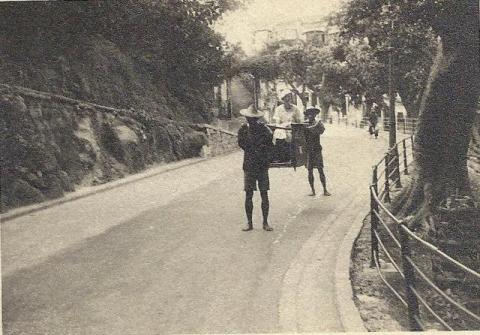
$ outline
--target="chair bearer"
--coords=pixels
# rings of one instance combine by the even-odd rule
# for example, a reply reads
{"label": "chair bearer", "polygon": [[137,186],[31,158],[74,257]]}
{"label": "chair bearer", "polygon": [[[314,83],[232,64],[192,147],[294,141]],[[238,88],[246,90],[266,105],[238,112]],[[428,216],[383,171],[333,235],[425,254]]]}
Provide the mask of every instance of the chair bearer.
{"label": "chair bearer", "polygon": [[315,107],[307,107],[304,113],[308,123],[305,129],[306,150],[307,156],[307,162],[306,167],[308,171],[308,179],[312,192],[309,196],[315,196],[316,194],[314,184],[314,176],[313,169],[317,168],[323,188],[323,192],[324,196],[328,196],[332,195],[328,192],[326,184],[326,178],[324,172],[322,149],[320,142],[320,135],[324,133],[325,128],[322,122],[315,119],[321,110]]}
{"label": "chair bearer", "polygon": [[258,185],[262,201],[261,205],[263,217],[263,230],[270,231],[274,230],[268,224],[269,204],[268,192],[269,190],[269,178],[268,171],[270,163],[271,152],[273,151],[272,133],[268,127],[258,120],[264,115],[262,111],[255,110],[254,106],[250,106],[249,108],[241,110],[240,113],[246,117],[247,123],[242,125],[238,133],[238,144],[244,151],[243,169],[244,173],[245,208],[247,219],[247,227],[242,231],[251,231],[253,228],[252,214],[253,210],[253,194]]}

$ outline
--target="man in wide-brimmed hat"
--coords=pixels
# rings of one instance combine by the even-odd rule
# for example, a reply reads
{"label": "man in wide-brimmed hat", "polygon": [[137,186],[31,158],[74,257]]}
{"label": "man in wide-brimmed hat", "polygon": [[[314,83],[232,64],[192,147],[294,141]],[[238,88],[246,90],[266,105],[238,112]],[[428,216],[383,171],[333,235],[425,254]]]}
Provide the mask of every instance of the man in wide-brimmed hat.
{"label": "man in wide-brimmed hat", "polygon": [[255,109],[252,105],[248,108],[240,111],[241,115],[246,117],[247,123],[242,125],[238,133],[238,144],[244,151],[243,169],[244,171],[244,190],[246,195],[245,204],[245,208],[247,219],[247,227],[242,230],[250,232],[253,228],[252,214],[253,210],[253,194],[257,187],[257,183],[261,195],[262,203],[261,205],[263,217],[263,230],[268,231],[274,230],[269,225],[268,221],[269,205],[268,190],[269,192],[269,177],[268,172],[271,152],[273,148],[272,133],[268,127],[264,124],[258,121],[263,116],[263,112]]}
{"label": "man in wide-brimmed hat", "polygon": [[328,191],[326,185],[326,178],[324,172],[322,149],[320,142],[320,135],[324,133],[325,128],[321,121],[316,121],[316,116],[321,112],[318,108],[311,106],[306,108],[304,113],[308,123],[306,127],[305,134],[306,145],[307,161],[306,167],[308,171],[308,180],[312,191],[311,196],[315,196],[316,194],[314,184],[314,175],[313,170],[317,167],[319,174],[321,183],[323,187],[323,192],[326,197],[331,195]]}

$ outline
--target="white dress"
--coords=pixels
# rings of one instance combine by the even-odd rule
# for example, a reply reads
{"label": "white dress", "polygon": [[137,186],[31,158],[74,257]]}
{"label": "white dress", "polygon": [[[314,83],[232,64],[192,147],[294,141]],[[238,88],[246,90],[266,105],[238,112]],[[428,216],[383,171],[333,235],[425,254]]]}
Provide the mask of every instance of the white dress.
{"label": "white dress", "polygon": [[[290,127],[292,122],[299,123],[303,122],[303,118],[302,114],[298,108],[294,104],[287,110],[283,104],[276,107],[273,117],[273,121],[277,126],[286,127]],[[276,139],[286,139],[289,143],[291,139],[291,132],[287,133],[287,131],[283,129],[275,129],[273,136],[274,143]]]}

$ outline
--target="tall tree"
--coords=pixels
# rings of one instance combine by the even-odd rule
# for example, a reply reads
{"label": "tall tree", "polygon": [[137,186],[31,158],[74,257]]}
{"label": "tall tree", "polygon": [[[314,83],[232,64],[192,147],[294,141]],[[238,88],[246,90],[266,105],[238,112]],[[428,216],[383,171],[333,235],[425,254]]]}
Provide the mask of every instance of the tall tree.
{"label": "tall tree", "polygon": [[338,98],[343,94],[340,84],[340,80],[344,74],[343,66],[335,57],[334,51],[331,47],[326,45],[320,46],[308,43],[276,43],[269,46],[258,55],[253,56],[245,60],[243,70],[252,74],[258,78],[269,80],[281,80],[286,83],[302,102],[306,106],[308,98],[306,94],[307,89],[311,90],[318,98],[323,110],[328,110],[328,107],[333,104],[340,107],[342,99]]}
{"label": "tall tree", "polygon": [[343,40],[339,40],[334,43],[318,50],[315,59],[315,63],[311,70],[318,73],[312,78],[318,78],[321,74],[322,80],[320,88],[320,93],[329,104],[337,105],[339,100],[342,101],[345,94],[349,94],[354,103],[360,104],[365,99],[368,111],[374,102],[381,106],[383,103],[382,95],[386,92],[386,83],[384,75],[385,69],[384,65],[376,59],[370,46],[362,41],[353,42]]}
{"label": "tall tree", "polygon": [[[366,97],[367,107],[372,106],[374,102],[380,105],[384,104],[382,96],[386,91],[385,65],[376,58],[373,48],[363,41],[358,40],[354,42],[341,39],[331,41],[325,44],[311,43],[307,42],[294,44],[277,43],[269,46],[258,55],[251,57],[245,61],[243,70],[263,79],[280,79],[287,83],[295,94],[300,98],[305,105],[307,98],[305,94],[306,89],[310,90],[318,97],[318,101],[323,111],[328,111],[330,106],[342,109],[345,94],[349,94],[353,99],[355,103],[361,103]],[[327,113],[322,113],[323,117],[327,118]]]}
{"label": "tall tree", "polygon": [[[394,80],[396,84],[396,88],[409,115],[414,117],[418,116],[421,94],[426,83],[428,72],[433,60],[435,44],[435,37],[431,26],[425,20],[418,20],[417,11],[412,9],[414,2],[401,0],[351,0],[342,10],[334,20],[341,28],[342,36],[349,40],[366,40],[371,49],[373,57],[386,68],[389,61],[389,52],[393,53]],[[415,1],[419,5],[426,1]],[[383,75],[387,78],[387,70]]]}
{"label": "tall tree", "polygon": [[404,215],[415,214],[415,223],[425,222],[429,226],[432,211],[446,198],[453,193],[469,195],[471,191],[467,172],[467,153],[480,92],[479,23],[478,19],[479,5],[477,0],[456,1],[452,0],[432,0],[414,4],[408,3],[404,6],[415,15],[415,19],[430,25],[439,38],[436,55],[420,105],[420,121],[415,140],[415,166],[413,181],[398,202],[397,207]]}
{"label": "tall tree", "polygon": [[21,68],[31,68],[29,74],[38,72],[38,68],[47,67],[60,57],[76,59],[77,55],[72,51],[98,36],[110,42],[124,54],[136,61],[135,65],[146,71],[159,86],[169,97],[173,96],[176,104],[191,105],[192,100],[198,102],[192,107],[198,110],[199,114],[207,117],[209,96],[212,86],[222,79],[225,63],[223,38],[214,32],[211,24],[226,12],[242,4],[244,0],[122,0],[121,1],[31,2],[14,2],[0,3],[0,28],[3,33],[0,37],[0,58],[5,61],[7,72],[13,62]]}

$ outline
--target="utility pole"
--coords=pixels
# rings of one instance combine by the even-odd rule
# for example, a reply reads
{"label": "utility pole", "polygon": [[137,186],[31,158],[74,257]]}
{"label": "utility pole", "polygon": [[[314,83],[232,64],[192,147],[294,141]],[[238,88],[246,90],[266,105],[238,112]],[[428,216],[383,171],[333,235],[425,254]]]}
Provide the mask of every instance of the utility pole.
{"label": "utility pole", "polygon": [[388,65],[389,98],[389,147],[390,149],[394,147],[396,143],[396,124],[395,103],[396,99],[395,86],[393,71],[393,47],[392,43],[394,30],[393,8],[390,0],[389,2],[389,10],[391,14],[390,21],[391,28],[390,31],[388,51],[389,52],[388,59],[389,64]]}
{"label": "utility pole", "polygon": [[253,106],[255,109],[256,111],[258,108],[258,104],[256,88],[256,77],[253,75],[251,75],[253,86]]}
{"label": "utility pole", "polygon": [[227,113],[228,119],[231,119],[232,117],[232,101],[231,82],[232,78],[227,78],[226,81],[226,97],[227,104],[226,109],[227,107]]}
{"label": "utility pole", "polygon": [[389,153],[387,154],[387,158],[389,161],[393,158],[395,158],[393,163],[397,168],[395,173],[393,177],[396,181],[395,184],[397,188],[402,187],[400,180],[400,173],[398,152],[398,148],[396,148],[396,119],[395,106],[396,98],[395,85],[394,74],[393,55],[394,47],[393,49],[394,27],[394,18],[393,7],[390,0],[389,2],[390,24],[390,34],[388,44],[388,62],[389,90]]}

